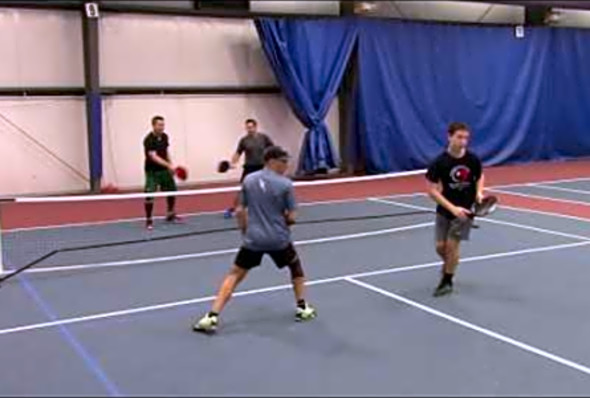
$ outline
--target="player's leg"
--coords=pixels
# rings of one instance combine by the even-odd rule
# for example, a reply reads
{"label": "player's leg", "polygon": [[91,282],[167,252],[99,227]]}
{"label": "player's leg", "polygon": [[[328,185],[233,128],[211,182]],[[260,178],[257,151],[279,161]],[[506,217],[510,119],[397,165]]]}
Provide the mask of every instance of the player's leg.
{"label": "player's leg", "polygon": [[453,281],[460,259],[460,251],[461,241],[468,240],[469,238],[471,227],[471,222],[455,219],[448,222],[447,234],[445,244],[443,271],[441,280],[434,294],[435,296],[439,296],[451,293],[453,289]]}
{"label": "player's leg", "polygon": [[306,301],[305,296],[306,295],[305,276],[299,255],[292,244],[291,244],[285,249],[269,253],[276,265],[280,268],[289,267],[296,304],[296,312],[295,319],[298,321],[303,321],[315,318],[317,314],[316,310]]}
{"label": "player's leg", "polygon": [[[146,197],[145,200],[144,205],[146,217],[146,228],[150,231],[153,227],[153,219],[154,197]],[[145,171],[145,184],[144,191],[147,193],[151,193],[156,191],[157,187],[155,172],[151,171]]]}
{"label": "player's leg", "polygon": [[193,330],[200,332],[212,332],[216,331],[219,321],[219,316],[231,298],[235,290],[247,275],[250,270],[260,265],[263,254],[262,252],[256,252],[245,248],[241,248],[235,260],[235,264],[231,267],[230,271],[226,274],[210,311],[197,322],[193,326]]}
{"label": "player's leg", "polygon": [[439,296],[450,293],[452,290],[452,276],[447,274],[448,250],[447,242],[449,242],[449,233],[451,225],[451,220],[440,214],[437,213],[435,223],[435,246],[437,254],[441,257],[443,264],[441,268],[441,277],[438,285],[434,292],[434,296]]}
{"label": "player's leg", "polygon": [[[167,170],[163,170],[158,172],[158,181],[161,187],[162,191],[167,192],[177,192],[177,186],[173,176],[171,172]],[[167,209],[167,213],[166,220],[170,222],[178,221],[180,220],[175,211],[176,197],[171,195],[166,197]]]}

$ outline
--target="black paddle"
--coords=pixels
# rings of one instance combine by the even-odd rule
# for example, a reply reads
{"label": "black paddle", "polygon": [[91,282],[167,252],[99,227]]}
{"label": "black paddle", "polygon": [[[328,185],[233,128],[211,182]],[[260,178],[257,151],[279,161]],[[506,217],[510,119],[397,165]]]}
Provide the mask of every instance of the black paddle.
{"label": "black paddle", "polygon": [[230,168],[230,162],[226,160],[223,160],[219,162],[217,170],[220,173],[226,173]]}
{"label": "black paddle", "polygon": [[[473,220],[476,217],[485,217],[491,214],[496,211],[497,207],[498,199],[495,195],[486,197],[479,203],[474,204],[471,214],[470,213],[469,218]],[[479,228],[479,226],[475,224],[471,227],[475,228]]]}

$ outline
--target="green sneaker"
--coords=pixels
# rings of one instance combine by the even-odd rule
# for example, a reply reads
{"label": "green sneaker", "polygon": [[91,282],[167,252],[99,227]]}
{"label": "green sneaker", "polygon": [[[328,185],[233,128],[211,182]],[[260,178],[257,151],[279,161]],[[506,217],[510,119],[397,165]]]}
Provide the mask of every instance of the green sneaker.
{"label": "green sneaker", "polygon": [[315,309],[308,304],[306,304],[304,309],[299,307],[296,310],[295,320],[298,322],[306,321],[314,319],[317,315],[317,313]]}
{"label": "green sneaker", "polygon": [[217,329],[218,323],[218,316],[211,316],[209,313],[202,317],[199,321],[193,325],[193,330],[196,332],[210,333],[214,333]]}

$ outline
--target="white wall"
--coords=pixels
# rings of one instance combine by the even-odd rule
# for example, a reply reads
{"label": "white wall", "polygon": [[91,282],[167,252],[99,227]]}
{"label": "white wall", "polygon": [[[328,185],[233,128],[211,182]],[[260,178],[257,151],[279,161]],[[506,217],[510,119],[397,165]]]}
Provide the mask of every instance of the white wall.
{"label": "white wall", "polygon": [[253,12],[286,13],[298,14],[296,13],[323,15],[339,15],[340,9],[340,1],[285,1],[263,0],[250,0],[250,10]]}
{"label": "white wall", "polygon": [[0,67],[0,86],[8,87],[21,86],[83,86],[83,51],[81,35],[81,21],[78,12],[24,10],[0,8],[0,52],[2,56]]}
{"label": "white wall", "polygon": [[[294,116],[284,98],[278,95],[145,96],[109,97],[104,102],[104,150],[105,182],[116,184],[121,187],[140,187],[143,183],[143,162],[142,139],[150,128],[149,121],[154,114],[165,115],[172,142],[172,151],[175,159],[190,169],[189,183],[238,179],[238,171],[224,175],[217,174],[215,169],[219,160],[230,157],[243,131],[243,123],[246,118],[253,117],[259,120],[261,129],[269,133],[277,142],[290,150],[297,160],[304,129]],[[102,84],[107,86],[235,86],[278,85],[267,62],[252,21],[214,18],[201,18],[116,14],[106,14],[101,21],[101,62]],[[328,117],[336,151],[338,148],[338,107],[336,101]]]}
{"label": "white wall", "polygon": [[431,20],[461,22],[496,23],[507,23],[520,24],[524,22],[524,6],[518,6],[499,4],[492,4],[477,2],[437,1],[373,1],[374,7],[367,15],[372,16],[404,18],[415,20]]}
{"label": "white wall", "polygon": [[108,5],[120,5],[143,6],[161,7],[178,8],[195,9],[194,5],[194,1],[190,0],[108,0]]}
{"label": "white wall", "polygon": [[[74,98],[5,97],[0,99],[0,138],[4,144],[0,147],[0,157],[3,161],[3,166],[0,170],[0,195],[45,193],[82,190],[87,188],[88,162],[84,99]],[[84,82],[81,31],[81,21],[78,12],[7,9],[0,8],[0,87],[44,86],[82,86]],[[27,133],[85,176],[81,178],[56,161],[44,150],[25,137]]]}
{"label": "white wall", "polygon": [[554,9],[559,15],[559,20],[552,26],[563,27],[586,28],[590,28],[590,11],[588,10],[559,9]]}
{"label": "white wall", "polygon": [[[0,157],[2,164],[0,171],[0,195],[32,194],[87,190],[88,165],[86,123],[83,98],[37,98],[0,98]],[[50,156],[46,150],[41,148],[25,136],[28,134],[85,176],[85,180]]]}
{"label": "white wall", "polygon": [[[189,168],[189,183],[212,181],[235,180],[240,176],[236,170],[226,174],[218,174],[215,169],[220,160],[229,158],[235,150],[239,138],[244,134],[243,123],[246,118],[252,117],[258,120],[261,131],[266,132],[276,143],[285,147],[294,155],[292,166],[296,166],[304,130],[291,111],[285,100],[279,95],[233,95],[231,96],[147,96],[113,97],[104,101],[104,152],[105,182],[128,188],[142,187],[143,181],[143,156],[142,141],[150,128],[150,120],[153,115],[159,114],[166,117],[167,129],[171,139],[171,153],[175,162],[185,165]],[[338,149],[338,107],[335,101],[327,118],[333,136],[335,148]]]}
{"label": "white wall", "polygon": [[126,86],[164,86],[177,85],[181,86],[226,85],[274,85],[275,81],[264,55],[253,23],[248,20],[180,17],[122,14],[106,14],[101,20],[100,64],[103,86],[121,85]]}

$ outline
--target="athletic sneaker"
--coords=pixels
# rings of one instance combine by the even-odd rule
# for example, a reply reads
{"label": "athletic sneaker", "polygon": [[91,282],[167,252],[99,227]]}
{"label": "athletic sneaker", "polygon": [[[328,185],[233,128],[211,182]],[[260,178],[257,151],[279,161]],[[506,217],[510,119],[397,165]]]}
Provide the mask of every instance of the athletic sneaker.
{"label": "athletic sneaker", "polygon": [[146,228],[148,231],[152,231],[153,229],[153,220],[149,219],[150,220],[146,220]]}
{"label": "athletic sneaker", "polygon": [[304,308],[297,307],[296,312],[295,319],[297,322],[306,321],[314,319],[317,315],[317,313],[315,309],[308,304],[306,304]]}
{"label": "athletic sneaker", "polygon": [[173,214],[169,214],[166,218],[166,221],[172,223],[180,223],[183,221],[181,217],[180,217],[174,213]]}
{"label": "athletic sneaker", "polygon": [[231,219],[233,216],[234,210],[230,208],[231,209],[226,209],[224,213],[224,218],[227,219]]}
{"label": "athletic sneaker", "polygon": [[434,293],[433,294],[434,297],[438,297],[450,294],[453,292],[453,285],[451,284],[445,284],[441,283],[436,289]]}
{"label": "athletic sneaker", "polygon": [[209,313],[204,316],[196,323],[193,326],[193,330],[197,332],[212,333],[216,331],[218,323],[218,316],[211,316]]}

